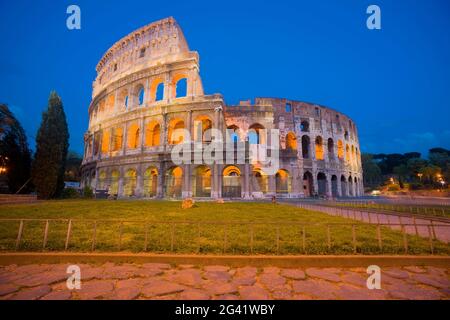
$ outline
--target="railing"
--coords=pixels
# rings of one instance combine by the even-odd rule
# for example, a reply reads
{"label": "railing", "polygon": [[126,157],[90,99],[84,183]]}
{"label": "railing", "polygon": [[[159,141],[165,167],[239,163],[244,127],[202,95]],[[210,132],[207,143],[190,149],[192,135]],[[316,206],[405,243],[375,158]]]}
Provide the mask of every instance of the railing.
{"label": "railing", "polygon": [[[436,228],[449,228],[449,224],[405,223],[383,223],[377,222],[375,226],[359,222],[349,223],[311,223],[289,222],[276,223],[264,222],[214,222],[122,220],[101,219],[97,220],[83,219],[0,219],[0,246],[3,251],[18,251],[22,250],[41,251],[51,250],[66,251],[94,251],[99,248],[103,251],[167,252],[174,253],[180,252],[199,253],[244,254],[355,254],[359,253],[372,254],[394,253],[399,254],[450,254],[449,245],[436,240]],[[18,224],[16,234],[11,227],[2,224]],[[419,235],[425,229],[429,235],[424,240]],[[399,231],[390,230],[394,225]],[[411,235],[411,229],[415,229],[415,234]],[[30,235],[25,237],[27,229]],[[81,229],[75,230],[75,225]]]}

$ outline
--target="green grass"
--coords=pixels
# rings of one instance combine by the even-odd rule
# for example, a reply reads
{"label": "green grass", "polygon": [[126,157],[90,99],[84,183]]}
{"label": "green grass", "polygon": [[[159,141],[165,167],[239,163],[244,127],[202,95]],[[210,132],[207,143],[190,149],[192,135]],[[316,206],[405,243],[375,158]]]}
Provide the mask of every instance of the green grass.
{"label": "green grass", "polygon": [[[94,220],[97,220],[96,235],[96,251],[117,251],[144,252],[145,234],[147,229],[147,251],[156,253],[247,254],[353,254],[354,250],[351,223],[356,225],[356,250],[358,254],[404,254],[403,234],[385,227],[381,228],[383,244],[382,251],[378,246],[376,227],[365,223],[306,210],[287,205],[266,203],[232,203],[218,204],[210,202],[199,202],[193,209],[181,210],[181,202],[146,201],[66,200],[45,202],[29,205],[5,205],[0,207],[0,219],[10,218],[19,219],[45,219],[40,221],[25,221],[22,239],[19,250],[24,251],[41,251],[46,219],[73,219],[73,227],[69,247],[69,251],[86,252],[91,250],[94,226]],[[68,221],[64,220],[50,220],[46,251],[60,251],[64,249]],[[14,250],[20,221],[0,221],[0,251]],[[407,234],[408,254],[430,254],[429,240]],[[433,245],[435,254],[450,254],[449,245],[434,240]],[[328,243],[327,226],[330,225],[330,243]],[[253,229],[253,251],[250,244]],[[303,227],[305,231],[303,244]]]}
{"label": "green grass", "polygon": [[389,204],[367,203],[348,202],[350,203],[344,202],[340,203],[338,202],[332,204],[333,206],[349,208],[354,208],[367,209],[379,211],[391,211],[398,212],[415,214],[419,215],[428,216],[443,217],[450,218],[450,206],[439,206],[417,205],[411,205]]}

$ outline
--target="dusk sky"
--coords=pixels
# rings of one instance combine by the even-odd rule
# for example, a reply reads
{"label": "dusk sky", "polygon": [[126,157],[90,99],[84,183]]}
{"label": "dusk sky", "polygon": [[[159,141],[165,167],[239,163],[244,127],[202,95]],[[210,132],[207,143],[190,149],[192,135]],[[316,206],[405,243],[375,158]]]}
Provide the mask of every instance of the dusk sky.
{"label": "dusk sky", "polygon": [[[171,1],[131,0],[124,1],[90,0],[57,0],[35,1],[0,1],[0,102],[8,104],[25,127],[32,149],[37,130],[51,90],[56,90],[63,100],[70,131],[70,149],[83,153],[83,135],[88,125],[88,111],[96,65],[108,48],[125,35],[147,24],[172,15],[181,26],[191,50],[198,51],[200,55],[201,75],[206,94],[222,93],[227,104],[257,97],[281,97],[320,104],[338,110],[353,118],[359,129],[360,144],[363,152],[386,153],[417,151],[427,154],[427,149],[438,146],[450,149],[450,0],[425,0],[365,1],[361,0],[275,1]],[[366,26],[366,8],[374,3],[381,8],[382,30],[369,30]],[[71,3],[81,7],[81,30],[68,30],[66,26],[66,9]]]}

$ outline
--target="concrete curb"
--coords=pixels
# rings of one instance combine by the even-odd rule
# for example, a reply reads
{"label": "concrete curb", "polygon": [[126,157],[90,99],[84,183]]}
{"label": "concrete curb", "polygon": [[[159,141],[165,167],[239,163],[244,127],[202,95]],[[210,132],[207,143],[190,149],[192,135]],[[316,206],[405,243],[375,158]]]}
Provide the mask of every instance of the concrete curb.
{"label": "concrete curb", "polygon": [[78,264],[83,263],[103,263],[107,262],[120,263],[135,263],[139,264],[148,263],[168,263],[174,265],[184,264],[201,265],[228,265],[234,267],[251,266],[258,267],[273,266],[286,268],[305,267],[366,267],[370,265],[376,265],[381,267],[416,266],[433,266],[450,268],[450,256],[407,256],[383,255],[377,256],[357,255],[347,256],[337,255],[323,256],[315,255],[293,256],[241,256],[199,255],[183,255],[116,253],[56,253],[0,253],[0,265],[8,265],[15,264],[19,265],[30,264],[45,264],[68,263]]}

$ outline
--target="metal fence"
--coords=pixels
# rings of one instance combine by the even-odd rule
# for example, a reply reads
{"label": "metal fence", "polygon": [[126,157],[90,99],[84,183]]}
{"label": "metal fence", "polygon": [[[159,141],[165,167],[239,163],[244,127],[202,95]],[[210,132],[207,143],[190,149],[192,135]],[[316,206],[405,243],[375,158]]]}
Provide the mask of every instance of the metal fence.
{"label": "metal fence", "polygon": [[[233,236],[246,234],[244,245],[247,249],[246,254],[261,254],[261,237],[265,238],[263,244],[275,247],[270,253],[283,255],[282,246],[289,242],[290,251],[299,254],[312,254],[315,245],[324,246],[325,251],[320,253],[335,253],[337,249],[333,238],[334,234],[345,230],[349,237],[350,253],[359,253],[364,251],[363,246],[371,245],[377,249],[377,253],[385,253],[385,247],[390,247],[384,243],[383,233],[393,232],[384,228],[396,227],[399,233],[395,233],[401,241],[401,249],[399,253],[408,254],[414,247],[410,245],[410,241],[417,241],[414,236],[424,237],[417,230],[422,229],[427,230],[427,237],[419,240],[427,243],[427,253],[435,254],[438,245],[440,254],[444,247],[444,253],[449,253],[448,245],[437,241],[435,227],[449,228],[449,224],[421,223],[387,223],[375,222],[373,238],[367,239],[367,229],[361,230],[369,225],[360,222],[350,223],[310,223],[288,222],[279,223],[230,221],[231,222],[200,222],[180,221],[176,222],[160,221],[103,219],[96,220],[81,219],[0,219],[0,224],[7,222],[18,224],[17,236],[9,241],[15,241],[15,245],[10,250],[17,251],[21,249],[26,224],[39,223],[39,228],[33,230],[33,241],[42,242],[39,251],[55,250],[48,246],[49,233],[54,224],[64,224],[64,230],[59,236],[65,251],[73,249],[71,242],[74,224],[87,224],[91,227],[84,229],[89,247],[88,252],[97,250],[99,229],[100,225],[116,225],[117,229],[108,239],[114,242],[113,247],[109,247],[109,251],[118,251],[129,250],[123,240],[125,236],[136,235],[141,231],[137,252],[144,252],[153,251],[148,247],[154,240],[151,233],[151,226],[160,232],[156,236],[166,241],[166,247],[164,251],[173,253],[179,251],[181,244],[177,242],[177,232],[183,226],[188,230],[195,240],[207,236],[201,233],[208,230],[211,236],[205,240],[211,242],[213,237],[217,247],[222,254],[233,253],[230,246]],[[202,243],[199,239],[196,244],[189,242],[189,247],[197,247],[190,253],[197,253],[202,252]],[[136,229],[125,232],[123,227],[127,224],[141,227],[140,231]],[[316,240],[310,238],[313,230],[324,239]],[[290,228],[291,235],[281,237],[281,231]],[[230,233],[231,229],[237,227],[241,228],[238,233]],[[258,249],[254,246],[259,236],[260,245]],[[6,241],[5,235],[0,234],[1,241]],[[407,231],[415,228],[415,235]],[[341,216],[345,217],[344,209]],[[365,242],[361,242],[363,237]],[[216,238],[220,235],[221,239]]]}

